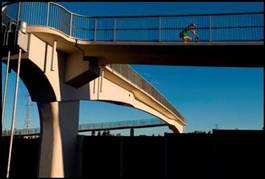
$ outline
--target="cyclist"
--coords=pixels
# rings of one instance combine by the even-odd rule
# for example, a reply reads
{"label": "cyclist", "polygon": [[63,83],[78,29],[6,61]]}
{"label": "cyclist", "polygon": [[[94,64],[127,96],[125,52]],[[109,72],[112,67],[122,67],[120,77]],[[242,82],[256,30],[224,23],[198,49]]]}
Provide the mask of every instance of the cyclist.
{"label": "cyclist", "polygon": [[195,38],[196,43],[199,39],[199,37],[195,30],[196,29],[196,25],[192,23],[192,24],[189,25],[182,30],[179,35],[180,35],[180,37],[184,43],[187,43],[192,40],[192,37],[188,35],[191,33],[192,33]]}

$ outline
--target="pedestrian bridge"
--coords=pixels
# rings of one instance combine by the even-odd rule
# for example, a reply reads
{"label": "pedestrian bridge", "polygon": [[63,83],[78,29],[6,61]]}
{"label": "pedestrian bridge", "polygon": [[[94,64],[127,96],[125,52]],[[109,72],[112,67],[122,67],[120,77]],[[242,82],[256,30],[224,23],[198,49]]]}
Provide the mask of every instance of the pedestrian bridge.
{"label": "pedestrian bridge", "polygon": [[[8,6],[3,13],[2,20],[3,50],[6,57],[2,60],[8,64],[10,59],[10,68],[16,71],[24,82],[31,96],[32,100],[37,102],[41,123],[41,146],[39,170],[39,176],[57,177],[68,176],[73,176],[72,170],[76,156],[75,151],[77,144],[79,105],[79,100],[95,100],[130,106],[147,112],[165,121],[174,132],[182,132],[186,122],[183,116],[149,83],[127,64],[191,65],[222,66],[262,66],[264,38],[263,33],[264,29],[263,12],[224,14],[190,15],[142,16],[97,17],[85,16],[73,13],[58,4],[50,2],[19,2]],[[200,36],[200,42],[184,44],[179,40],[179,32],[190,22],[197,24],[197,30]],[[243,61],[238,63],[238,59]]]}
{"label": "pedestrian bridge", "polygon": [[[68,10],[59,4],[51,2],[24,2],[11,5],[6,9],[6,14],[15,21],[19,19],[28,23],[28,31],[51,45],[56,39],[57,43],[57,48],[66,51],[71,51],[76,50],[74,44],[78,45],[83,51],[84,55],[90,58],[96,58],[102,64],[144,64],[204,66],[263,66],[262,57],[264,41],[264,12],[252,12],[213,14],[187,14],[183,15],[177,14],[149,16],[89,16],[77,14]],[[197,26],[197,32],[200,38],[199,42],[192,42],[184,45],[179,37],[179,33],[190,23],[195,23]]]}

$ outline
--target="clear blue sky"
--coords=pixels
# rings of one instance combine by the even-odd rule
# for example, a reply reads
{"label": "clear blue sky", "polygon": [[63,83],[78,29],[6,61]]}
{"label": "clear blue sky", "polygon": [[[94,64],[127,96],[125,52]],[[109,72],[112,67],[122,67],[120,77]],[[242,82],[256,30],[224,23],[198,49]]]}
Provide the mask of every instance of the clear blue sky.
{"label": "clear blue sky", "polygon": [[77,2],[72,3],[68,2],[60,2],[60,4],[76,13],[94,16],[109,15],[151,15],[174,14],[190,14],[207,13],[240,12],[259,11],[263,11],[264,3],[260,2],[232,2],[228,3],[220,2],[163,2],[91,2],[87,3]]}
{"label": "clear blue sky", "polygon": [[[133,68],[158,89],[181,113],[188,120],[188,125],[185,131],[190,132],[196,130],[210,130],[218,124],[218,128],[233,129],[261,129],[263,125],[264,107],[264,77],[264,72],[263,68],[217,68],[195,67],[155,66],[133,65]],[[157,2],[153,3],[133,2],[128,3],[108,2],[72,3],[61,2],[61,4],[74,12],[89,15],[149,15],[168,14],[211,13],[232,12],[263,11],[264,3],[238,3],[176,3],[172,2],[168,3]],[[141,111],[132,108],[113,105],[108,103],[96,102],[82,101],[80,109],[80,123],[142,119],[153,118],[153,116]],[[20,80],[20,85],[19,98],[17,110],[17,128],[22,128],[25,116],[26,106],[25,108],[27,91],[23,83]],[[15,75],[11,72],[8,95],[7,109],[4,128],[10,128],[13,96],[15,80]],[[169,132],[166,127],[159,128],[136,130],[136,134],[143,133],[149,133],[147,134]],[[32,116],[33,122],[33,127],[39,127],[39,119],[36,104],[34,104]],[[5,65],[2,65],[2,82],[4,79],[5,69]]]}

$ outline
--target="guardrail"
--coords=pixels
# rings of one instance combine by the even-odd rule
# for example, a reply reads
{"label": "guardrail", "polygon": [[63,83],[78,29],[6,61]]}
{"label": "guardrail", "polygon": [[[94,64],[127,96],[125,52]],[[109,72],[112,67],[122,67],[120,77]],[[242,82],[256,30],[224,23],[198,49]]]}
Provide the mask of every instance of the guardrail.
{"label": "guardrail", "polygon": [[149,94],[166,107],[180,118],[185,122],[185,120],[183,116],[171,105],[165,97],[160,94],[158,90],[157,90],[147,81],[140,75],[132,69],[129,65],[123,64],[110,64],[109,67],[120,74],[128,80]]}
{"label": "guardrail", "polygon": [[[165,126],[168,124],[158,119],[145,119],[143,120],[136,120],[124,121],[110,122],[96,123],[80,124],[79,127],[79,132],[89,131],[98,130],[114,130],[118,129],[135,128],[155,127],[158,126]],[[40,129],[38,128],[32,128],[30,129],[16,129],[14,133],[16,134],[14,135],[29,135],[40,134]],[[3,136],[7,136],[10,135],[10,131],[3,130]]]}
{"label": "guardrail", "polygon": [[20,2],[18,3],[9,5],[5,11],[7,15],[17,20],[22,20],[31,25],[46,26],[60,31],[73,38],[91,41],[137,41],[160,42],[174,42],[180,41],[179,32],[191,23],[195,23],[197,26],[197,31],[200,37],[200,41],[210,42],[229,41],[264,41],[264,12],[231,13],[223,14],[208,14],[186,15],[171,15],[149,16],[86,16],[77,14],[70,11],[58,4],[51,2]]}

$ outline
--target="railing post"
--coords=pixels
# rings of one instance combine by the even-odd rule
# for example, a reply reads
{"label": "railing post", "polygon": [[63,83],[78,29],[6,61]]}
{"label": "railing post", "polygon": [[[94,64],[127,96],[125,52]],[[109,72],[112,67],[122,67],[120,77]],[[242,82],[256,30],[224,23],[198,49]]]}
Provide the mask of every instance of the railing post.
{"label": "railing post", "polygon": [[113,27],[113,41],[116,41],[116,18],[114,18],[114,21],[113,24],[114,22]]}
{"label": "railing post", "polygon": [[159,15],[159,29],[158,32],[159,30],[158,34],[159,32],[158,36],[159,34],[158,40],[160,43],[161,39],[161,17]]}
{"label": "railing post", "polygon": [[70,30],[69,28],[70,38],[72,35],[72,19],[73,15],[74,14],[70,13],[70,25],[69,26]]}
{"label": "railing post", "polygon": [[18,91],[19,85],[19,78],[20,72],[21,58],[22,50],[20,47],[19,51],[18,58],[17,72],[16,79],[15,90],[13,106],[12,116],[11,129],[11,133],[9,147],[8,160],[7,167],[7,171],[6,178],[9,178],[10,169],[12,153],[13,143],[13,139],[15,127],[16,114],[17,104]]}
{"label": "railing post", "polygon": [[209,42],[213,41],[212,40],[212,19],[210,14],[209,19]]}
{"label": "railing post", "polygon": [[[19,20],[20,20],[20,13],[21,13],[21,2],[18,3],[17,25],[19,24]],[[17,27],[18,27],[18,26]]]}
{"label": "railing post", "polygon": [[49,16],[50,6],[50,2],[48,2],[47,13],[46,22],[46,26],[48,26],[49,20]]}
{"label": "railing post", "polygon": [[4,121],[5,108],[7,92],[8,81],[9,75],[9,69],[10,59],[10,55],[11,53],[9,49],[7,59],[5,79],[4,86],[4,95],[1,97],[3,97],[2,100],[2,115],[1,119],[2,125],[2,130],[4,126],[3,120]]}
{"label": "railing post", "polygon": [[96,37],[97,25],[97,19],[95,18],[94,31],[94,41],[96,41]]}

